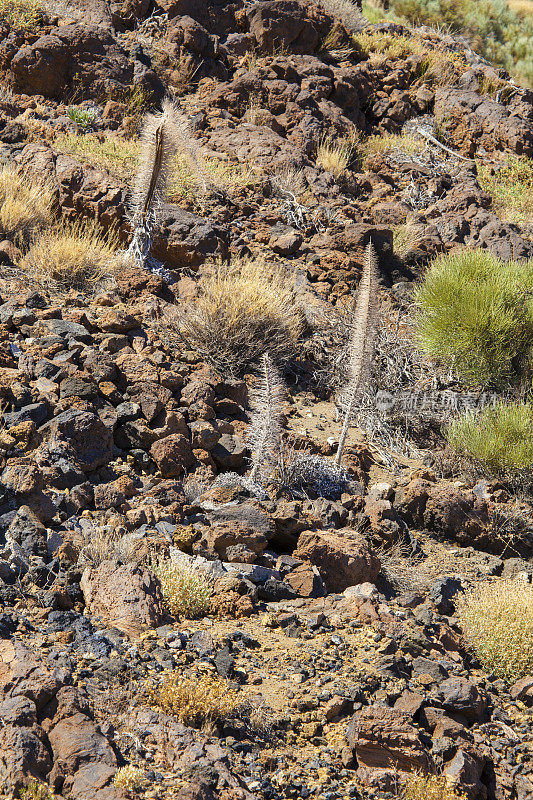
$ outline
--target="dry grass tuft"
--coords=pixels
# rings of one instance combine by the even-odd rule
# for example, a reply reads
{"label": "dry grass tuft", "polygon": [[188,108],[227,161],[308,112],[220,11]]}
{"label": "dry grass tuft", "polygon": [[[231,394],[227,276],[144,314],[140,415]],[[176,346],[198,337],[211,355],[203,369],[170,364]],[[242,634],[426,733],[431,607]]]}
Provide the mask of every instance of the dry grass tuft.
{"label": "dry grass tuft", "polygon": [[29,276],[40,284],[51,286],[62,290],[95,288],[104,278],[113,276],[118,240],[115,233],[106,233],[101,229],[96,221],[82,221],[71,223],[63,221],[59,225],[44,232],[35,240],[21,263],[21,267]]}
{"label": "dry grass tuft", "polygon": [[342,138],[329,135],[320,140],[317,150],[316,164],[321,167],[326,171],[332,173],[337,180],[350,165],[357,145],[358,137],[348,137]]}
{"label": "dry grass tuft", "polygon": [[217,677],[209,675],[202,676],[196,679],[185,677],[176,671],[166,671],[157,685],[147,687],[147,699],[150,706],[160,709],[165,713],[176,717],[185,724],[195,727],[201,727],[225,718],[233,714],[240,705],[237,694],[228,682]]}
{"label": "dry grass tuft", "polygon": [[393,231],[393,251],[399,258],[403,259],[419,249],[421,234],[420,230],[415,229],[408,222],[404,224],[391,226]]}
{"label": "dry grass tuft", "polygon": [[161,559],[151,567],[161,583],[162,593],[169,613],[175,616],[179,615],[188,618],[197,618],[206,614],[209,608],[209,603],[212,592],[212,583],[205,575],[191,567],[182,565],[170,559]]}
{"label": "dry grass tuft", "polygon": [[463,800],[464,796],[460,790],[449,784],[445,776],[415,774],[411,776],[402,784],[400,792],[401,800]]}
{"label": "dry grass tuft", "polygon": [[0,22],[5,22],[15,29],[35,29],[43,19],[44,5],[43,0],[0,0]]}
{"label": "dry grass tuft", "polygon": [[180,332],[189,345],[222,374],[239,376],[257,365],[263,355],[268,352],[274,362],[283,363],[295,355],[297,342],[303,330],[303,319],[295,299],[292,281],[282,270],[260,259],[247,258],[217,265],[199,280],[200,295],[193,306],[182,316]]}
{"label": "dry grass tuft", "polygon": [[457,611],[465,637],[469,642],[485,670],[498,676],[511,683],[533,672],[533,585],[517,580],[507,580],[502,579],[479,584],[464,594],[456,603]]}
{"label": "dry grass tuft", "polygon": [[123,139],[113,136],[107,136],[102,140],[95,135],[89,134],[71,134],[59,138],[54,141],[54,149],[69,154],[91,165],[102,167],[120,177],[131,179],[134,174],[139,158],[139,142]]}
{"label": "dry grass tuft", "polygon": [[17,239],[19,243],[27,242],[30,236],[36,231],[52,222],[53,214],[54,194],[51,188],[27,174],[18,173],[14,167],[4,166],[0,171],[0,234],[2,238]]}
{"label": "dry grass tuft", "polygon": [[102,525],[86,530],[82,536],[74,538],[73,544],[79,548],[79,563],[98,567],[104,560],[115,559],[123,563],[140,563],[146,558],[146,549],[145,540],[137,539],[132,536],[124,536],[124,532],[111,525]]}
{"label": "dry grass tuft", "polygon": [[125,789],[128,791],[133,791],[139,788],[144,778],[144,770],[131,764],[118,768],[114,776],[113,783],[115,787]]}

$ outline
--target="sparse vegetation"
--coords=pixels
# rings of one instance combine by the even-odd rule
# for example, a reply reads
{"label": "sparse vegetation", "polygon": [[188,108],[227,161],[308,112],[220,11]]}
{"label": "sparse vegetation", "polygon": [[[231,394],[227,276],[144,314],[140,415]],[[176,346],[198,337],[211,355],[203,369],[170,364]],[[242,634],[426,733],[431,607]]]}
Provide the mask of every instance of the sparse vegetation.
{"label": "sparse vegetation", "polygon": [[201,727],[227,717],[236,711],[239,705],[237,693],[228,682],[216,676],[207,675],[196,678],[184,677],[180,671],[165,671],[158,683],[147,687],[147,701],[150,706],[161,709],[165,713],[176,717],[185,724],[195,727]]}
{"label": "sparse vegetation", "polygon": [[414,34],[409,36],[369,30],[357,35],[354,40],[362,54],[375,59],[380,57],[397,58],[405,58],[410,55],[414,54],[422,57],[419,73],[421,78],[432,85],[445,85],[468,68],[463,55],[429,46],[426,41]]}
{"label": "sparse vegetation", "polygon": [[32,781],[29,785],[23,788],[18,792],[17,796],[19,800],[54,800],[55,796],[48,785],[40,783],[36,781]]}
{"label": "sparse vegetation", "polygon": [[486,468],[494,472],[516,472],[533,469],[533,407],[528,403],[499,404],[485,408],[476,415],[469,413],[454,420],[446,429],[446,437],[451,446],[461,454],[469,456]]}
{"label": "sparse vegetation", "polygon": [[67,290],[72,288],[90,290],[100,283],[104,278],[112,276],[116,262],[116,255],[118,240],[115,233],[103,231],[96,221],[82,221],[72,223],[63,221],[59,224],[45,231],[36,238],[21,263],[21,267],[29,276],[39,284],[53,286],[59,289]]}
{"label": "sparse vegetation", "polygon": [[483,163],[478,163],[478,177],[481,187],[492,196],[494,209],[503,219],[518,223],[532,222],[533,218],[533,160],[528,158],[509,154],[501,164],[489,166]]}
{"label": "sparse vegetation", "polygon": [[160,582],[164,599],[169,612],[175,616],[183,616],[187,618],[197,618],[206,614],[209,608],[209,600],[212,593],[212,584],[206,576],[193,568],[178,563],[170,559],[161,559],[153,564],[153,570]]}
{"label": "sparse vegetation", "polygon": [[144,770],[131,764],[118,768],[112,781],[117,788],[122,788],[128,791],[133,791],[139,788],[142,783],[144,776]]}
{"label": "sparse vegetation", "polygon": [[43,0],[0,0],[0,22],[5,22],[15,29],[26,29],[31,30],[37,27],[42,20],[44,8]]}
{"label": "sparse vegetation", "polygon": [[386,134],[371,136],[362,141],[358,148],[358,158],[361,163],[362,168],[366,170],[371,166],[372,160],[375,156],[381,154],[396,153],[398,152],[407,155],[411,155],[419,153],[425,149],[425,144],[421,137],[407,134]]}
{"label": "sparse vegetation", "polygon": [[98,136],[94,134],[71,134],[58,138],[54,143],[54,148],[71,155],[94,166],[99,166],[120,177],[129,178],[133,176],[139,157],[139,145],[137,141],[121,139],[115,136]]}
{"label": "sparse vegetation", "polygon": [[533,669],[533,585],[520,580],[502,579],[479,584],[464,594],[456,603],[457,611],[464,634],[485,670],[498,676],[511,683],[522,677],[531,673]]}
{"label": "sparse vegetation", "polygon": [[450,784],[445,776],[413,774],[401,785],[400,794],[401,800],[463,800],[464,796],[462,792],[454,786]]}
{"label": "sparse vegetation", "polygon": [[224,375],[242,375],[249,369],[255,367],[264,353],[268,352],[275,362],[284,363],[296,354],[296,344],[303,329],[303,317],[296,303],[291,280],[281,269],[260,259],[244,258],[227,264],[219,263],[201,277],[198,286],[200,294],[195,304],[184,313],[182,319],[182,334],[191,347]]}
{"label": "sparse vegetation", "polygon": [[379,0],[364,3],[364,12],[371,22],[394,21],[405,24],[424,25],[448,28],[451,32],[465,36],[470,42],[474,50],[491,62],[503,67],[530,85],[533,80],[533,18],[531,0],[463,0],[390,0],[386,10]]}
{"label": "sparse vegetation", "polygon": [[531,297],[533,286],[533,262],[503,262],[488,251],[464,251],[435,259],[415,296],[419,309],[417,321],[417,338],[420,345],[431,356],[451,366],[466,380],[475,384],[502,384],[509,380],[520,380],[527,372],[533,345],[533,303]]}
{"label": "sparse vegetation", "polygon": [[413,228],[413,226],[407,222],[406,224],[391,226],[393,231],[393,247],[394,253],[403,259],[418,249],[421,235],[419,231]]}
{"label": "sparse vegetation", "polygon": [[0,169],[0,237],[14,240],[19,244],[27,243],[31,235],[52,222],[53,216],[54,193],[48,185],[38,180],[31,175],[18,172],[14,167],[5,166]]}
{"label": "sparse vegetation", "polygon": [[191,159],[179,152],[174,161],[168,187],[168,197],[173,202],[179,202],[185,199],[192,200],[197,197],[199,192],[204,192],[209,188],[220,191],[225,191],[230,194],[254,185],[257,180],[257,173],[249,166],[238,163],[197,154],[197,164],[191,164]]}

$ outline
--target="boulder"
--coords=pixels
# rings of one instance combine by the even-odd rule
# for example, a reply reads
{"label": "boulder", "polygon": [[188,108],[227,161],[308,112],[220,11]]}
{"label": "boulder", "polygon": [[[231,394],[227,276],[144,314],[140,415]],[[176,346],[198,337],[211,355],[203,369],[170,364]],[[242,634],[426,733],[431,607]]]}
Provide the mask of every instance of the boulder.
{"label": "boulder", "polygon": [[210,527],[204,530],[202,538],[194,544],[194,551],[201,553],[205,552],[209,556],[217,555],[224,561],[252,563],[266,548],[270,539],[273,535],[274,527],[269,515],[256,505],[252,503],[243,503],[236,506],[230,506],[217,508],[209,513]]}
{"label": "boulder", "polygon": [[108,28],[82,23],[51,28],[49,33],[38,37],[31,43],[24,44],[10,57],[4,58],[12,74],[17,90],[30,94],[40,94],[48,98],[59,99],[75,77],[79,87],[94,97],[116,93],[125,93],[134,82],[156,97],[162,97],[164,92],[162,85],[153,72],[142,63],[129,56],[119,45]]}
{"label": "boulder", "polygon": [[433,772],[435,768],[431,757],[423,743],[418,730],[412,723],[409,715],[400,710],[372,705],[355,714],[348,726],[347,735],[348,744],[357,760],[357,775],[363,784],[385,791],[393,791],[405,773],[419,772],[428,773]]}
{"label": "boulder", "polygon": [[316,566],[329,592],[342,592],[350,586],[366,582],[375,583],[381,567],[381,562],[369,547],[365,539],[359,534],[349,528],[336,531],[304,531],[299,538],[295,556]]}
{"label": "boulder", "polygon": [[273,53],[277,48],[285,47],[293,53],[311,53],[316,51],[333,25],[333,20],[320,7],[301,4],[295,0],[264,0],[252,4],[247,13],[250,32],[254,37],[260,50],[265,53]]}
{"label": "boulder", "polygon": [[150,452],[158,467],[163,477],[172,477],[181,475],[195,462],[190,443],[186,437],[178,433],[174,433],[155,442],[152,446]]}
{"label": "boulder", "polygon": [[469,723],[477,722],[483,720],[487,709],[488,703],[487,695],[483,689],[479,689],[475,684],[465,678],[459,677],[451,677],[441,683],[434,694],[434,698],[441,707],[447,711],[462,714]]}
{"label": "boulder", "polygon": [[40,428],[41,432],[51,440],[55,439],[65,444],[74,455],[79,466],[83,472],[92,471],[108,463],[112,459],[113,433],[100,419],[96,414],[76,408],[72,408],[61,413],[48,423]]}
{"label": "boulder", "polygon": [[439,87],[435,94],[435,104],[434,111],[436,119],[450,134],[458,147],[468,156],[474,156],[479,146],[489,150],[509,150],[519,155],[533,156],[533,122],[523,119],[513,114],[502,104],[486,96],[473,91],[465,91],[451,86]]}
{"label": "boulder", "polygon": [[226,233],[220,228],[215,227],[208,221],[182,209],[178,205],[162,204],[160,209],[158,229],[153,238],[152,252],[154,257],[162,261],[169,269],[196,269],[209,258],[223,258],[228,254]]}
{"label": "boulder", "polygon": [[146,627],[157,627],[162,623],[165,616],[161,591],[159,583],[150,571],[143,567],[130,564],[119,565],[116,561],[103,561],[97,568],[88,568],[84,571],[80,584],[88,611],[101,619],[105,624],[116,628],[131,636],[138,634]]}

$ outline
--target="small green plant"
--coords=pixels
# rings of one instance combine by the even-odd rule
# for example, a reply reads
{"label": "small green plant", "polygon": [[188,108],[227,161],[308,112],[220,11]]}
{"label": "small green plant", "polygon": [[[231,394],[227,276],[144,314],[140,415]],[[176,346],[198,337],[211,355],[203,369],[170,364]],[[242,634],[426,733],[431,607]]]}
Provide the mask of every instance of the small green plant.
{"label": "small green plant", "polygon": [[37,28],[43,19],[44,4],[43,0],[0,0],[0,22],[5,22],[15,29],[24,29],[31,30]]}
{"label": "small green plant", "polygon": [[445,430],[445,435],[450,445],[460,453],[473,459],[493,472],[515,472],[533,469],[533,407],[528,403],[499,404],[485,408],[478,414],[469,413],[454,420]]}
{"label": "small green plant", "polygon": [[479,584],[468,591],[456,602],[457,613],[465,636],[485,670],[494,674],[511,683],[533,672],[533,585],[519,580],[501,579]]}
{"label": "small green plant", "polygon": [[141,786],[144,776],[144,770],[129,763],[128,765],[118,768],[114,776],[113,782],[116,787],[125,789],[128,791],[133,791],[137,789]]}
{"label": "small green plant", "polygon": [[68,117],[80,127],[84,129],[90,128],[95,122],[97,115],[95,109],[89,109],[73,106],[69,106],[67,113]]}
{"label": "small green plant", "polygon": [[478,177],[481,187],[491,195],[494,209],[502,218],[518,223],[529,222],[533,220],[533,159],[509,154],[504,162],[497,166],[489,166],[482,163],[478,163]]}
{"label": "small green plant", "polygon": [[418,307],[416,336],[419,344],[429,355],[448,365],[453,366],[462,378],[474,384],[500,384],[522,378],[527,374],[533,346],[533,262],[504,262],[486,250],[471,251],[465,249],[457,253],[441,256],[434,261],[415,295]]}
{"label": "small green plant", "polygon": [[47,784],[42,784],[36,781],[32,781],[28,786],[21,789],[17,795],[20,800],[54,800],[55,796]]}
{"label": "small green plant", "polygon": [[195,727],[211,724],[222,718],[226,718],[236,711],[239,705],[237,694],[230,684],[217,676],[206,675],[195,678],[184,677],[179,671],[166,671],[157,684],[147,686],[146,691],[148,705],[160,709],[165,713],[176,717],[185,724]]}
{"label": "small green plant", "polygon": [[206,576],[191,567],[181,565],[170,559],[161,559],[153,565],[153,570],[160,582],[164,599],[169,612],[173,615],[181,615],[188,618],[197,618],[206,614],[209,608],[209,602],[212,591],[212,584]]}

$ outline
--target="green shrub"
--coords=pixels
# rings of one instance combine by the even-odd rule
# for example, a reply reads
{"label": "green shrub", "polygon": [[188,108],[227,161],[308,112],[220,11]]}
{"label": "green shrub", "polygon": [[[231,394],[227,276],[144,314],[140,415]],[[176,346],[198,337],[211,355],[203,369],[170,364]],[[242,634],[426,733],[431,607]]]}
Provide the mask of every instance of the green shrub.
{"label": "green shrub", "polygon": [[431,356],[454,368],[467,381],[476,384],[499,384],[522,376],[530,360],[533,346],[533,262],[504,262],[487,251],[465,251],[439,257],[433,263],[415,296],[419,309],[416,323],[418,344]]}
{"label": "green shrub", "polygon": [[483,409],[477,416],[469,413],[455,420],[447,427],[445,434],[450,445],[459,452],[473,458],[485,467],[494,472],[517,472],[533,468],[533,408],[530,403],[500,404]]}
{"label": "green shrub", "polygon": [[471,42],[474,49],[488,60],[505,68],[530,85],[533,83],[533,16],[524,15],[509,7],[506,0],[391,0],[387,17],[402,18],[411,23],[450,27],[452,31],[464,34]]}
{"label": "green shrub", "polygon": [[482,162],[478,164],[478,179],[481,187],[491,195],[494,209],[501,218],[518,223],[526,223],[533,219],[533,159],[509,154],[501,164],[496,166],[488,166]]}
{"label": "green shrub", "polygon": [[484,668],[511,683],[533,672],[533,586],[519,580],[497,580],[490,582],[482,583],[465,593],[456,603],[457,611],[464,634]]}

